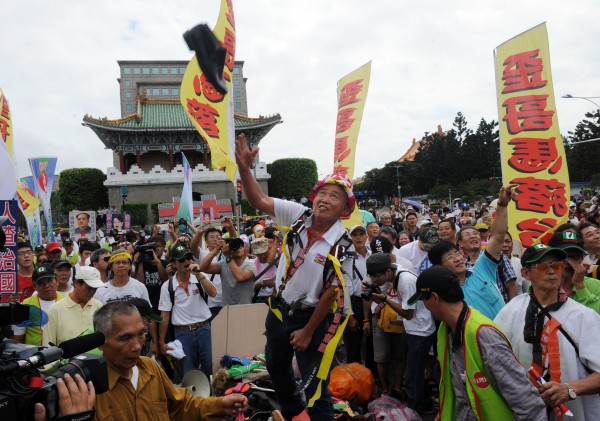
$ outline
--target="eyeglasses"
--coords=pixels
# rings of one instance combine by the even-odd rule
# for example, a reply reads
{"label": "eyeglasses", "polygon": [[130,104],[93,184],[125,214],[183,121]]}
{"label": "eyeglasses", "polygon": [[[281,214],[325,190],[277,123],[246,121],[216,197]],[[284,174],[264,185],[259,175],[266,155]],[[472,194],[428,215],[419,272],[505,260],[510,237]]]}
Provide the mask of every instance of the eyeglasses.
{"label": "eyeglasses", "polygon": [[555,261],[553,262],[545,262],[535,263],[531,265],[532,267],[538,271],[543,273],[547,272],[550,267],[551,267],[553,271],[557,272],[558,271],[562,271],[564,267],[564,262],[562,261]]}
{"label": "eyeglasses", "polygon": [[446,255],[445,260],[450,262],[451,261],[455,260],[457,257],[464,258],[462,254],[460,252],[456,251],[454,252],[452,252]]}
{"label": "eyeglasses", "polygon": [[17,253],[18,256],[20,257],[29,256],[33,255],[33,252],[29,250],[27,251],[22,251]]}

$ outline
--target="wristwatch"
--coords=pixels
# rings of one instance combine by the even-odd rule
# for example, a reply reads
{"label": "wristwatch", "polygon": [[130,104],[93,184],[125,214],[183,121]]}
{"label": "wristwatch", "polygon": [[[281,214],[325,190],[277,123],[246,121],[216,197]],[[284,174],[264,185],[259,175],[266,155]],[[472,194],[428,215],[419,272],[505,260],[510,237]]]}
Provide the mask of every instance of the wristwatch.
{"label": "wristwatch", "polygon": [[577,395],[575,391],[572,386],[568,383],[563,383],[567,388],[568,390],[569,400],[575,400],[577,397]]}
{"label": "wristwatch", "polygon": [[228,263],[233,259],[230,257],[226,257],[225,261],[227,262],[225,263]]}

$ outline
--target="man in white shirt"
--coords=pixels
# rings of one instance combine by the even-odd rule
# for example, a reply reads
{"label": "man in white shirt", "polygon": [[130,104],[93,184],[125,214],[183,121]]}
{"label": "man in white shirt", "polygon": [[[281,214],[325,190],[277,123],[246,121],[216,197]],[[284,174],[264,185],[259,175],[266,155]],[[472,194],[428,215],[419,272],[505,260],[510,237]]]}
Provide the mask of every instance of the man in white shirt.
{"label": "man in white shirt", "polygon": [[[160,354],[165,355],[170,348],[166,343],[166,337],[169,321],[173,325],[175,332],[175,338],[181,342],[186,356],[182,360],[184,374],[193,369],[200,368],[209,378],[212,373],[211,331],[209,322],[211,317],[210,310],[201,296],[201,288],[210,296],[216,295],[216,288],[200,271],[198,265],[194,263],[193,253],[183,245],[177,245],[172,251],[171,256],[177,273],[162,285],[159,306],[163,320],[159,328]],[[173,301],[169,289],[169,284],[171,284]]]}
{"label": "man in white shirt", "polygon": [[[341,334],[335,327],[344,325],[343,312],[347,303],[338,272],[324,274],[330,253],[338,241],[346,235],[340,218],[351,214],[356,202],[349,179],[337,174],[328,176],[316,184],[310,192],[309,199],[312,203],[312,214],[299,222],[309,209],[300,204],[273,198],[266,195],[254,177],[252,169],[258,148],[250,149],[242,133],[236,140],[236,159],[244,191],[251,206],[266,214],[272,215],[277,225],[289,227],[294,237],[279,262],[276,281],[277,297],[272,304],[266,320],[266,355],[267,365],[284,418],[289,421],[310,419],[316,421],[333,419],[333,407],[328,387],[328,374],[325,379],[315,376],[320,369],[317,364],[321,365],[322,371],[329,373],[330,363],[322,358],[328,345],[335,345]],[[303,385],[308,404],[308,414],[300,394],[296,392],[296,383],[290,365],[295,354],[304,381]],[[328,313],[337,299],[338,306],[331,327],[327,317]],[[298,226],[295,231],[290,227],[297,222]],[[335,332],[325,337],[329,329]],[[299,232],[299,224],[304,226]]]}
{"label": "man in white shirt", "polygon": [[412,268],[417,275],[433,265],[432,264],[428,257],[428,250],[440,241],[438,232],[436,228],[432,226],[431,221],[423,220],[419,229],[418,240],[410,243],[400,248],[398,255],[410,261],[412,265]]}
{"label": "man in white shirt", "polygon": [[566,405],[573,414],[572,420],[579,421],[597,419],[600,412],[600,356],[600,316],[594,311],[569,298],[561,287],[564,260],[569,256],[564,250],[539,244],[526,249],[521,258],[523,276],[530,281],[532,289],[530,293],[517,296],[506,305],[497,315],[494,321],[503,331],[512,344],[516,356],[525,368],[534,367],[548,382],[537,388],[546,405],[555,408],[562,404]]}

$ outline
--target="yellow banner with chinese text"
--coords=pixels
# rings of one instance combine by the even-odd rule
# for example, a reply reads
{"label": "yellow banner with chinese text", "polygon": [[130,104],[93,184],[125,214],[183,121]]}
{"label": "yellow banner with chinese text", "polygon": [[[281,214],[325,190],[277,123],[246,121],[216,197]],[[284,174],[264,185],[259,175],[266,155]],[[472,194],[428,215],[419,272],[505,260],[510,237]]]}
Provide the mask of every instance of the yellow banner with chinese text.
{"label": "yellow banner with chinese text", "polygon": [[503,43],[494,50],[500,135],[503,182],[516,184],[513,199],[509,206],[509,231],[525,246],[547,241],[556,227],[568,220],[570,185],[565,152],[559,128],[552,80],[549,47],[546,27],[543,23]]}
{"label": "yellow banner with chinese text", "polygon": [[[371,62],[369,62],[344,77],[338,81],[338,112],[336,122],[334,153],[334,164],[333,173],[342,175],[350,180],[354,177],[355,157],[357,142],[370,80]],[[344,226],[348,228],[362,223],[362,217],[357,206],[350,217],[342,221]]]}
{"label": "yellow banner with chinese text", "polygon": [[10,155],[11,159],[14,160],[13,139],[12,129],[12,125],[9,106],[8,101],[3,92],[0,88],[0,135],[6,146]]}
{"label": "yellow banner with chinese text", "polygon": [[220,93],[207,79],[201,69],[195,56],[190,61],[183,76],[180,93],[180,101],[196,129],[207,142],[211,153],[211,169],[222,169],[231,181],[234,181],[238,166],[232,156],[233,148],[233,141],[235,136],[233,108],[230,103],[231,99],[230,92],[234,65],[236,41],[235,22],[232,0],[222,0],[218,19],[213,32],[216,38],[227,51],[223,76],[228,90],[227,94]]}

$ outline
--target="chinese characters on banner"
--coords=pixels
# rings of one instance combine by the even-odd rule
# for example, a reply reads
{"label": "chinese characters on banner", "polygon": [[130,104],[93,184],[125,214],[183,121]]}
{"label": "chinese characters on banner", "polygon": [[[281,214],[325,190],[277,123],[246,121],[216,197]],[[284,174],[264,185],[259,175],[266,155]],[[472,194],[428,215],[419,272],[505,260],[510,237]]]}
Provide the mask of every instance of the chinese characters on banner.
{"label": "chinese characters on banner", "polygon": [[494,50],[500,131],[502,170],[504,184],[511,183],[516,184],[514,200],[509,206],[509,229],[517,235],[524,247],[547,239],[558,225],[567,222],[570,189],[566,158],[558,123],[553,89],[546,24],[541,24],[499,46]]}
{"label": "chinese characters on banner", "polygon": [[[356,147],[370,80],[371,62],[369,62],[338,81],[338,112],[336,122],[334,152],[334,164],[333,173],[342,175],[352,181],[354,172]],[[351,216],[342,222],[346,228],[362,223],[362,218],[357,206]]]}
{"label": "chinese characters on banner", "polygon": [[14,154],[13,143],[12,124],[8,100],[0,88],[0,138],[3,142],[0,142],[0,199],[10,200],[14,197],[16,189],[16,169],[14,163]]}
{"label": "chinese characters on banner", "polygon": [[0,200],[0,216],[7,218],[2,226],[6,239],[3,251],[0,252],[0,294],[16,294],[18,290],[17,279],[17,250],[18,208],[17,200]]}
{"label": "chinese characters on banner", "polygon": [[183,77],[180,92],[180,101],[192,123],[203,139],[207,141],[211,155],[211,168],[216,169],[223,169],[230,180],[234,181],[237,170],[237,165],[231,155],[234,149],[235,133],[232,100],[230,93],[234,64],[236,44],[235,21],[232,0],[222,0],[218,19],[213,32],[215,36],[227,51],[223,75],[228,91],[225,95],[221,94],[207,79],[200,68],[196,56],[190,60]]}

